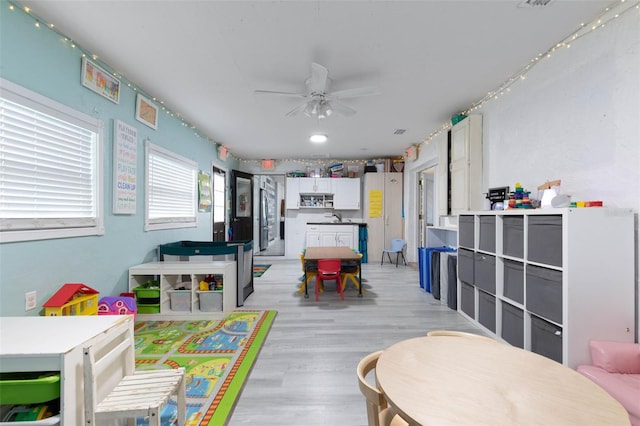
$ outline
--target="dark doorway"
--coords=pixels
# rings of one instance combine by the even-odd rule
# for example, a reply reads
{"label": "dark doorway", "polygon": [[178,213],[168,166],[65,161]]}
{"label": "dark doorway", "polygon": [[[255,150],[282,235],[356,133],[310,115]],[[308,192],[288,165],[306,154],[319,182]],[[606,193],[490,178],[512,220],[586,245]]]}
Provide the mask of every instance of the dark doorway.
{"label": "dark doorway", "polygon": [[231,172],[231,196],[232,200],[231,221],[231,232],[230,241],[246,241],[253,240],[253,175],[235,170]]}
{"label": "dark doorway", "polygon": [[212,241],[216,242],[225,241],[226,233],[226,171],[213,167],[213,229],[213,236]]}

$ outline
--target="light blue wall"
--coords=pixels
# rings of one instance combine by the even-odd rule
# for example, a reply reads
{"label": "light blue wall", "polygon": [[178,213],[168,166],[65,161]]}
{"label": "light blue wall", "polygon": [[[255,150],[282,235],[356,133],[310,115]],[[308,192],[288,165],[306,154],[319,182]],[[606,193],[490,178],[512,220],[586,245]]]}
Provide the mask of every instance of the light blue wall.
{"label": "light blue wall", "polygon": [[[228,170],[238,168],[237,160],[222,162],[216,158],[216,144],[197,136],[179,120],[161,111],[156,131],[135,120],[135,92],[122,83],[119,104],[115,104],[81,85],[80,78],[82,52],[62,40],[61,36],[45,27],[37,28],[33,19],[18,9],[10,11],[7,2],[0,1],[0,76],[6,79],[86,114],[96,117],[104,122],[104,150],[103,154],[105,235],[97,237],[86,237],[0,244],[0,316],[38,315],[39,309],[25,312],[24,292],[36,290],[39,307],[63,284],[69,282],[82,282],[94,288],[104,295],[115,295],[127,289],[127,271],[130,266],[149,261],[155,260],[155,249],[160,244],[181,240],[211,240],[211,213],[198,213],[198,227],[173,230],[144,232],[144,140],[148,138],[155,144],[198,162],[200,170],[211,171],[212,165]],[[138,174],[137,213],[133,215],[112,215],[112,129],[115,118],[135,127],[138,132]]]}

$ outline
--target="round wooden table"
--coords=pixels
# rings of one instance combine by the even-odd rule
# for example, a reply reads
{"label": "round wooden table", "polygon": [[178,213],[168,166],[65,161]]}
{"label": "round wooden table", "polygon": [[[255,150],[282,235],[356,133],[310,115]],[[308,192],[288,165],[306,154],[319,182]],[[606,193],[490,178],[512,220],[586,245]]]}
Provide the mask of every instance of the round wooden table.
{"label": "round wooden table", "polygon": [[547,358],[522,349],[489,340],[447,336],[430,336],[402,341],[383,351],[376,365],[376,379],[388,401],[406,421],[413,425],[607,425],[630,425],[627,411],[600,387],[575,371]]}

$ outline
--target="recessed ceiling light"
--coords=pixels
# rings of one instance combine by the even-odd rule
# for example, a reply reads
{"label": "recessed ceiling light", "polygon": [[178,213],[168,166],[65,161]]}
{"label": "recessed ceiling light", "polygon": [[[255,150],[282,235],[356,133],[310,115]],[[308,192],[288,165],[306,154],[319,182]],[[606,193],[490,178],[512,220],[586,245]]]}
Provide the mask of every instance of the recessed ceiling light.
{"label": "recessed ceiling light", "polygon": [[323,134],[314,134],[310,136],[310,141],[314,143],[323,143],[327,141],[327,136]]}

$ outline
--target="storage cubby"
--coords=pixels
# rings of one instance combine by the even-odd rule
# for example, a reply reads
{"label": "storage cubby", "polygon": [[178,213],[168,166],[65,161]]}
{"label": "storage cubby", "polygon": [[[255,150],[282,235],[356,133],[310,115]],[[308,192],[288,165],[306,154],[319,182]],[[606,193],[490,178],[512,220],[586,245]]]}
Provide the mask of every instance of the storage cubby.
{"label": "storage cubby", "polygon": [[551,209],[468,212],[459,216],[458,243],[458,309],[460,313],[505,342],[540,354],[572,367],[590,362],[589,340],[612,340],[632,343],[634,336],[634,229],[633,212],[629,209],[597,208],[561,208]]}
{"label": "storage cubby", "polygon": [[[130,291],[146,296],[150,295],[149,291],[139,289],[147,283],[155,281],[159,284],[154,293],[158,295],[157,304],[143,304],[143,310],[138,304],[138,314],[144,318],[157,317],[212,318],[218,314],[222,317],[235,309],[237,288],[236,269],[235,262],[223,261],[198,261],[194,262],[184,261],[175,262],[164,261],[147,263],[129,268],[129,287]],[[206,290],[200,289],[200,282],[212,276],[214,280],[213,288]],[[151,298],[142,302],[152,302]]]}

